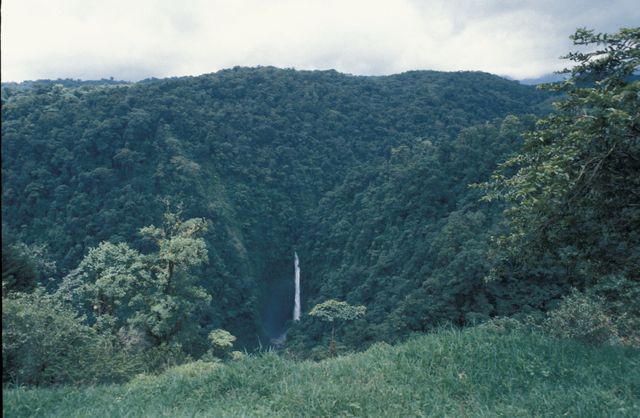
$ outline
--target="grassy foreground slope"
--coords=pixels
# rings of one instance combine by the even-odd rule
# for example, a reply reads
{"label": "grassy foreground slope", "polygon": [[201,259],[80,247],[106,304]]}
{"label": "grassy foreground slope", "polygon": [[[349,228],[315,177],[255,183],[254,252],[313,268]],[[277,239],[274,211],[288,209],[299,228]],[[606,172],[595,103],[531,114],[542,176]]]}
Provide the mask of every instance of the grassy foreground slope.
{"label": "grassy foreground slope", "polygon": [[315,363],[289,360],[272,353],[249,357],[224,365],[198,362],[173,368],[159,376],[140,376],[127,384],[84,388],[64,387],[49,389],[12,389],[3,391],[4,417],[43,416],[70,417],[247,416],[290,417],[313,416],[510,416],[570,416],[575,417],[640,416],[640,350],[615,347],[589,347],[573,341],[559,341],[541,335],[517,333],[503,334],[476,328],[463,331],[445,331],[415,338],[401,345],[376,344],[366,352]]}

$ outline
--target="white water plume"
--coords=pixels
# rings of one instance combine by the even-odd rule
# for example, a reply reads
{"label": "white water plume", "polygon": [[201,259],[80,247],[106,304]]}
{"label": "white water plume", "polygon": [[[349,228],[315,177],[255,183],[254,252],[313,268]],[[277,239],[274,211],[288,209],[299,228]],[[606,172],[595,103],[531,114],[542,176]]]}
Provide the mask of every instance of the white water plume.
{"label": "white water plume", "polygon": [[298,257],[297,252],[294,252],[295,282],[295,295],[294,302],[293,321],[300,321],[301,310],[300,293],[300,272],[299,261]]}

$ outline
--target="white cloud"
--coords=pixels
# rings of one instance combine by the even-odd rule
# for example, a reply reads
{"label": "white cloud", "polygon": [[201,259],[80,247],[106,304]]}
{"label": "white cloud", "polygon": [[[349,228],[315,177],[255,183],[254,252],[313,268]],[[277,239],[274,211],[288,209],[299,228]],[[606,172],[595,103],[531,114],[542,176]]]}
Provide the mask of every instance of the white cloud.
{"label": "white cloud", "polygon": [[518,78],[538,76],[564,66],[557,58],[572,49],[567,37],[579,25],[603,31],[616,31],[619,27],[638,25],[640,13],[632,0],[612,0],[605,6],[597,1],[501,0],[184,0],[60,0],[4,0],[2,4],[2,79],[73,78],[93,79],[112,76],[119,79],[137,80],[143,78],[202,74],[237,65],[270,65],[303,69],[329,69],[358,74],[388,74],[414,69],[459,70],[481,70]]}

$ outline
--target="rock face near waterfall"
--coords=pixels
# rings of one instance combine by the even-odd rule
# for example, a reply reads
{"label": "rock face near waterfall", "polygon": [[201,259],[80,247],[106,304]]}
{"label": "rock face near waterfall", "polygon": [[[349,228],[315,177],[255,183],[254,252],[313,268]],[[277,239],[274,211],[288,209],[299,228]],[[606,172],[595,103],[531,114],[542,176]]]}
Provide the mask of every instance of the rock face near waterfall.
{"label": "rock face near waterfall", "polygon": [[[144,252],[151,244],[136,232],[143,226],[159,224],[168,202],[183,205],[185,218],[204,217],[212,223],[205,235],[210,261],[198,269],[199,285],[212,295],[211,304],[200,309],[198,318],[192,318],[205,329],[224,328],[238,336],[240,345],[251,347],[282,333],[288,320],[300,318],[299,328],[312,338],[320,334],[320,327],[305,322],[304,309],[330,296],[368,305],[373,322],[353,334],[363,342],[385,337],[385,330],[397,325],[408,331],[428,325],[405,323],[398,318],[425,302],[423,280],[454,262],[471,267],[475,276],[483,273],[474,252],[480,241],[470,246],[464,237],[493,223],[493,213],[468,207],[478,197],[466,184],[483,179],[502,156],[516,148],[515,133],[532,122],[527,117],[504,119],[507,114],[539,113],[549,95],[490,74],[474,72],[447,73],[419,71],[384,77],[351,76],[331,71],[298,71],[267,68],[234,68],[202,76],[107,85],[40,81],[22,87],[2,85],[2,115],[3,233],[13,240],[45,246],[47,257],[56,262],[57,270],[43,279],[51,288],[101,241],[126,242]],[[305,276],[296,293],[296,280],[291,281],[291,257],[294,247],[305,265]],[[469,262],[450,259],[439,250],[448,244],[464,250]],[[468,309],[463,306],[443,316],[462,318],[469,312],[483,312],[478,299]],[[453,243],[445,237],[459,230],[468,234]],[[430,284],[432,293],[438,291],[439,281]]]}

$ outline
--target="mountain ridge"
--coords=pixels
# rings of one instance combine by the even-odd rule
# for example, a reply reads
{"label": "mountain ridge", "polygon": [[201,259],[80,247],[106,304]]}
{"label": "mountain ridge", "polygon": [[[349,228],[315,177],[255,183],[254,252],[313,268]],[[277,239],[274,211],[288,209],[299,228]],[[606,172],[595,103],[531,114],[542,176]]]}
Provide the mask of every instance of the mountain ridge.
{"label": "mountain ridge", "polygon": [[[128,242],[143,250],[149,246],[136,234],[139,228],[162,220],[162,198],[184,203],[185,215],[209,218],[215,228],[206,236],[212,261],[201,272],[205,286],[217,299],[202,319],[207,327],[221,326],[239,335],[245,344],[256,343],[260,319],[256,307],[274,281],[289,279],[293,251],[309,226],[309,215],[323,198],[353,174],[391,159],[395,148],[425,140],[438,147],[453,140],[463,129],[492,122],[511,113],[544,113],[550,95],[488,73],[415,71],[392,76],[351,76],[332,71],[299,71],[288,69],[239,67],[201,76],[153,80],[124,85],[64,87],[53,83],[25,90],[2,87],[2,118],[3,222],[9,232],[28,244],[46,244],[59,266],[58,278],[76,266],[87,250],[103,241]],[[301,257],[302,267],[310,260]]]}

